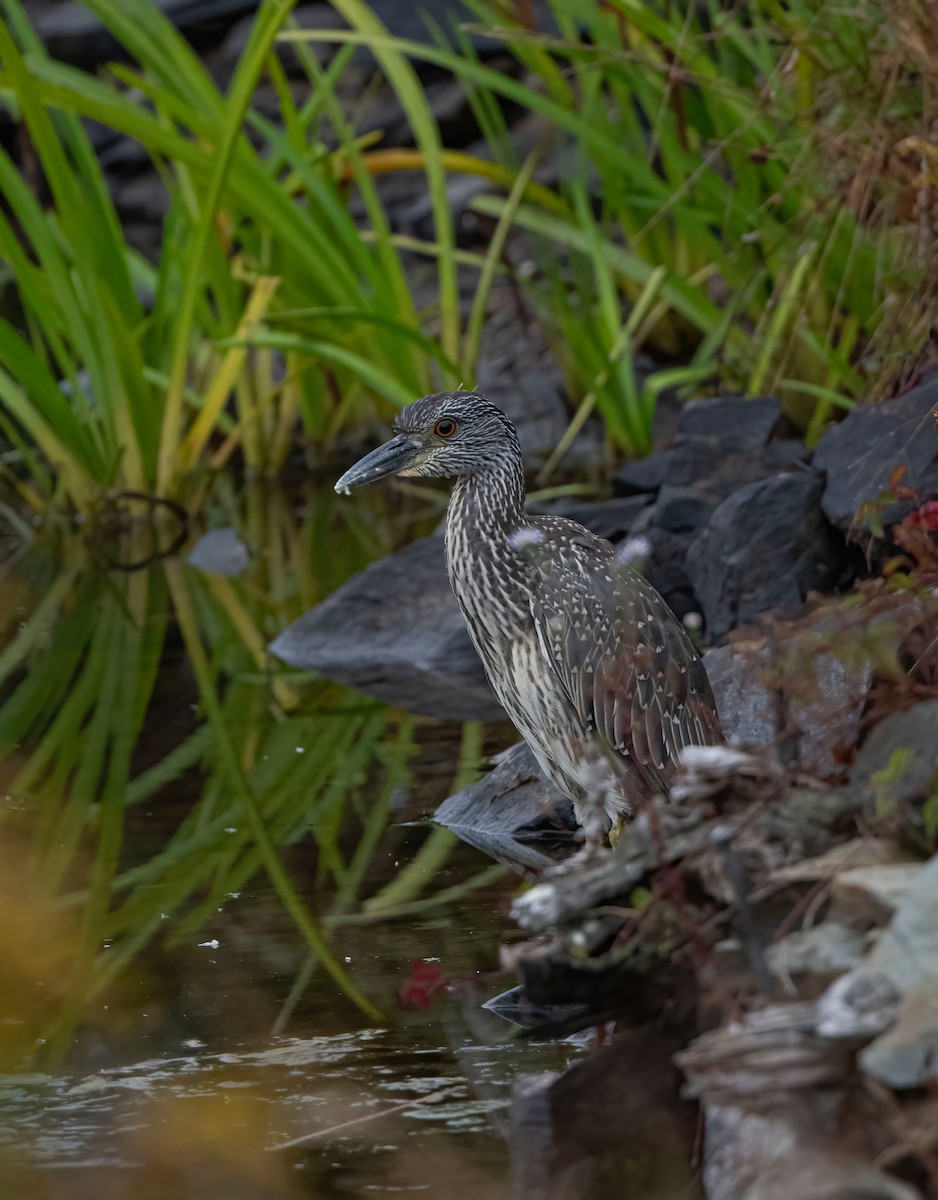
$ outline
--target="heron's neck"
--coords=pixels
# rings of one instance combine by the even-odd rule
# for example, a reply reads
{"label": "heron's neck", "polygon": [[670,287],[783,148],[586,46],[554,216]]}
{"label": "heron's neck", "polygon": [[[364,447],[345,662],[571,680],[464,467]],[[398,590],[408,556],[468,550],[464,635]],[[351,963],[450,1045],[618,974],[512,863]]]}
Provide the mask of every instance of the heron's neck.
{"label": "heron's neck", "polygon": [[488,470],[457,478],[447,512],[446,533],[447,568],[455,595],[464,614],[470,634],[488,669],[491,665],[493,650],[506,629],[524,619],[527,613],[527,597],[511,586],[518,571],[518,556],[511,544],[511,534],[526,525],[523,465],[519,449]]}
{"label": "heron's neck", "polygon": [[482,471],[457,478],[448,510],[448,529],[453,530],[457,525],[467,532],[471,540],[493,541],[503,545],[506,535],[526,523],[524,474],[520,449],[514,449],[497,463]]}

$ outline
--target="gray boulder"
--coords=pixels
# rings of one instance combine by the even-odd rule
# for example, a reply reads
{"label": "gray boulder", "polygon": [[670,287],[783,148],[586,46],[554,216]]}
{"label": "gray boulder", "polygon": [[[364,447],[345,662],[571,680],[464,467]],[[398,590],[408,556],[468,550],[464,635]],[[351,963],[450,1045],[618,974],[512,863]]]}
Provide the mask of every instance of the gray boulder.
{"label": "gray boulder", "polygon": [[870,665],[848,654],[840,656],[829,649],[818,650],[816,630],[807,629],[801,639],[786,639],[783,655],[776,654],[761,640],[738,647],[724,646],[708,651],[703,658],[727,739],[748,746],[777,744],[782,755],[822,779],[837,778],[843,771],[841,754],[855,745],[860,735],[860,719],[872,679]]}

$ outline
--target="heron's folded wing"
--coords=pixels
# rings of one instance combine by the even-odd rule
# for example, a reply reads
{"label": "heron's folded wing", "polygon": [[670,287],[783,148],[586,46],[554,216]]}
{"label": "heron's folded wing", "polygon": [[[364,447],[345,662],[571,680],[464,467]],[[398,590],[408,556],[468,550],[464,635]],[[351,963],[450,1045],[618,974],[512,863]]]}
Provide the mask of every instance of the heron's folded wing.
{"label": "heron's folded wing", "polygon": [[656,591],[635,571],[589,542],[579,550],[568,543],[533,593],[532,610],[541,646],[585,728],[606,741],[616,752],[630,759],[654,787],[663,787],[668,770],[686,746],[710,744],[723,740],[707,675],[682,626]]}

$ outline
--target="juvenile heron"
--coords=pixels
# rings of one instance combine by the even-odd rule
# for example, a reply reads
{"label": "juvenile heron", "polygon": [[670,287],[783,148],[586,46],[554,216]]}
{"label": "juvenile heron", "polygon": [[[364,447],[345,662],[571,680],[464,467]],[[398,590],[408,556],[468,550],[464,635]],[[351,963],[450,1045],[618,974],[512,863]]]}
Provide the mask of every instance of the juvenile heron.
{"label": "juvenile heron", "polygon": [[522,454],[514,426],[494,404],[475,392],[448,392],[426,397],[403,409],[395,420],[395,436],[359,461],[334,485],[341,494],[391,475],[411,477],[456,477],[446,519],[446,560],[452,587],[493,690],[547,775],[572,801],[589,846],[599,843],[610,822],[616,829],[651,794],[667,791],[668,779],[683,748],[722,742],[722,732],[706,672],[684,628],[655,589],[605,541],[570,519],[526,514]]}

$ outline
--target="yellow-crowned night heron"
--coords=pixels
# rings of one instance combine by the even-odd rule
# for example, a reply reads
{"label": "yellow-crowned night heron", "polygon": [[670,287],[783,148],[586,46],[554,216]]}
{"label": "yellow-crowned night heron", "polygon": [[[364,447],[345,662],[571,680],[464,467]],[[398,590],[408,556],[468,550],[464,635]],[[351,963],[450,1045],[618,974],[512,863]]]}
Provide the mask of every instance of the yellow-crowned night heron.
{"label": "yellow-crowned night heron", "polygon": [[526,514],[522,455],[514,426],[494,404],[474,392],[448,392],[426,397],[403,409],[395,420],[395,436],[352,467],[334,486],[342,494],[390,475],[456,478],[446,522],[446,557],[451,584],[492,688],[549,778],[571,799],[589,844],[597,843],[610,820],[616,827],[650,794],[667,791],[668,778],[683,748],[722,742],[721,728],[705,670],[684,629],[657,591],[606,541],[570,519]]}

